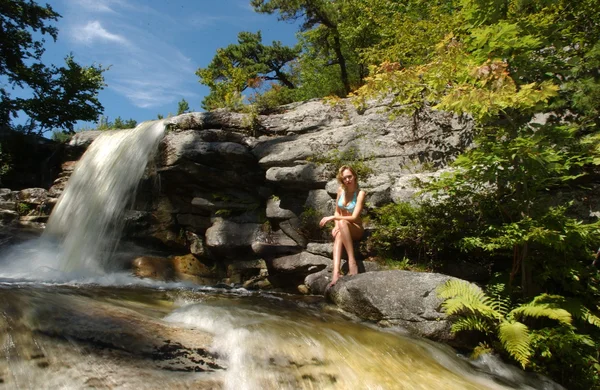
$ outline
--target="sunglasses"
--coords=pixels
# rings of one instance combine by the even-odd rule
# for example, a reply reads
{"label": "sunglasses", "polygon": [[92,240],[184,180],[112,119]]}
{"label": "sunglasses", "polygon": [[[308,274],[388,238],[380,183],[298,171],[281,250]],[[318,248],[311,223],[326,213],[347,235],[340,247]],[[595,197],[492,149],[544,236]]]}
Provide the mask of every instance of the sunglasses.
{"label": "sunglasses", "polygon": [[354,176],[350,175],[348,176],[344,176],[341,178],[345,181],[348,181],[354,178]]}

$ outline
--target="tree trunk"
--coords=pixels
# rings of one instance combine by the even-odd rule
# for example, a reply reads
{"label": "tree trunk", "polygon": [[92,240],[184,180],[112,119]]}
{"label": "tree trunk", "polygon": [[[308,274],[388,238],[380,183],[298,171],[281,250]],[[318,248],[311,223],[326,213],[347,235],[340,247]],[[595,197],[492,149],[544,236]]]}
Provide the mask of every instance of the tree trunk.
{"label": "tree trunk", "polygon": [[340,39],[338,31],[333,31],[334,45],[333,47],[336,54],[337,59],[340,66],[341,78],[344,88],[344,92],[345,96],[349,94],[350,90],[350,86],[348,76],[345,59],[342,52]]}

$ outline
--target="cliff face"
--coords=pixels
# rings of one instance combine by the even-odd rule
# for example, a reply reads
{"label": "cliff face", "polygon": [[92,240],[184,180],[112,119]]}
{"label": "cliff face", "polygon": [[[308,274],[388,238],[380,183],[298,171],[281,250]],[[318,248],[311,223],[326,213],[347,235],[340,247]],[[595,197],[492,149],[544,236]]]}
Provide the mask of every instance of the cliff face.
{"label": "cliff face", "polygon": [[471,123],[446,113],[425,110],[416,117],[394,115],[386,107],[374,105],[359,113],[348,100],[334,105],[315,100],[281,107],[277,113],[258,117],[224,111],[185,114],[168,120],[169,131],[162,142],[155,166],[149,168],[147,178],[141,185],[135,206],[129,214],[124,238],[169,249],[179,254],[191,253],[219,269],[228,282],[257,283],[266,275],[273,286],[306,286],[311,292],[322,290],[322,283],[308,283],[306,276],[330,268],[328,233],[317,229],[321,216],[332,214],[337,186],[334,174],[342,160],[361,167],[360,187],[367,192],[367,207],[374,208],[390,202],[410,200],[414,192],[410,184],[412,177],[431,174],[444,167],[470,143]]}

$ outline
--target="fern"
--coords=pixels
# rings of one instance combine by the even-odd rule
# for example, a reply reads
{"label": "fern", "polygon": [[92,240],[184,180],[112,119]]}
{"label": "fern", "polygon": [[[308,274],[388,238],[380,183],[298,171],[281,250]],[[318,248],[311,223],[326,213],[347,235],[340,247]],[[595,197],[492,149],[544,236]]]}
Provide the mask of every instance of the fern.
{"label": "fern", "polygon": [[[581,304],[568,300],[561,296],[544,294],[537,296],[530,302],[522,304],[511,309],[511,302],[509,297],[503,296],[503,285],[493,285],[488,291],[495,296],[489,296],[476,286],[465,281],[453,279],[438,287],[438,296],[446,300],[441,305],[446,314],[456,316],[451,331],[455,333],[463,331],[478,331],[499,340],[502,347],[508,354],[524,368],[528,365],[532,353],[530,329],[521,320],[528,318],[548,318],[554,320],[572,329],[572,313],[576,312],[576,317],[596,326],[600,325],[600,319]],[[564,307],[570,306],[572,310],[567,311]]]}
{"label": "fern", "polygon": [[520,363],[523,368],[525,368],[529,361],[532,352],[530,344],[530,333],[528,327],[524,324],[516,321],[512,322],[504,321],[499,325],[498,332],[498,336],[504,348],[516,361]]}
{"label": "fern", "polygon": [[451,279],[444,284],[438,287],[438,296],[446,299],[441,306],[448,315],[460,314],[462,312],[478,313],[489,318],[497,318],[500,314],[491,306],[492,300],[483,293],[483,291],[473,284],[459,280]]}
{"label": "fern", "polygon": [[493,327],[486,321],[480,317],[473,315],[456,319],[451,328],[451,331],[455,333],[462,331],[476,330],[487,334],[493,333]]}
{"label": "fern", "polygon": [[544,317],[556,320],[566,325],[570,325],[572,321],[572,318],[570,313],[564,309],[558,308],[548,304],[537,304],[532,302],[530,303],[521,305],[521,306],[511,311],[511,315],[515,318],[518,318],[520,315],[537,318]]}

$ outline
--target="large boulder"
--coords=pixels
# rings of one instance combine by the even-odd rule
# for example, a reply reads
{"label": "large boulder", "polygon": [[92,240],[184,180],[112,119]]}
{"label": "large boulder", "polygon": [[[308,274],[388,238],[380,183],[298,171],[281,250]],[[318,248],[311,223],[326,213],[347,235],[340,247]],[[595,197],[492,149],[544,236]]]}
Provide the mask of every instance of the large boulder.
{"label": "large boulder", "polygon": [[434,273],[422,273],[398,270],[371,272],[342,278],[332,287],[326,291],[326,298],[342,309],[366,320],[372,321],[381,326],[400,326],[417,335],[438,341],[443,341],[451,344],[455,341],[455,337],[450,331],[451,324],[446,315],[441,310],[442,299],[437,296],[436,289],[447,281],[454,278],[445,275]]}

